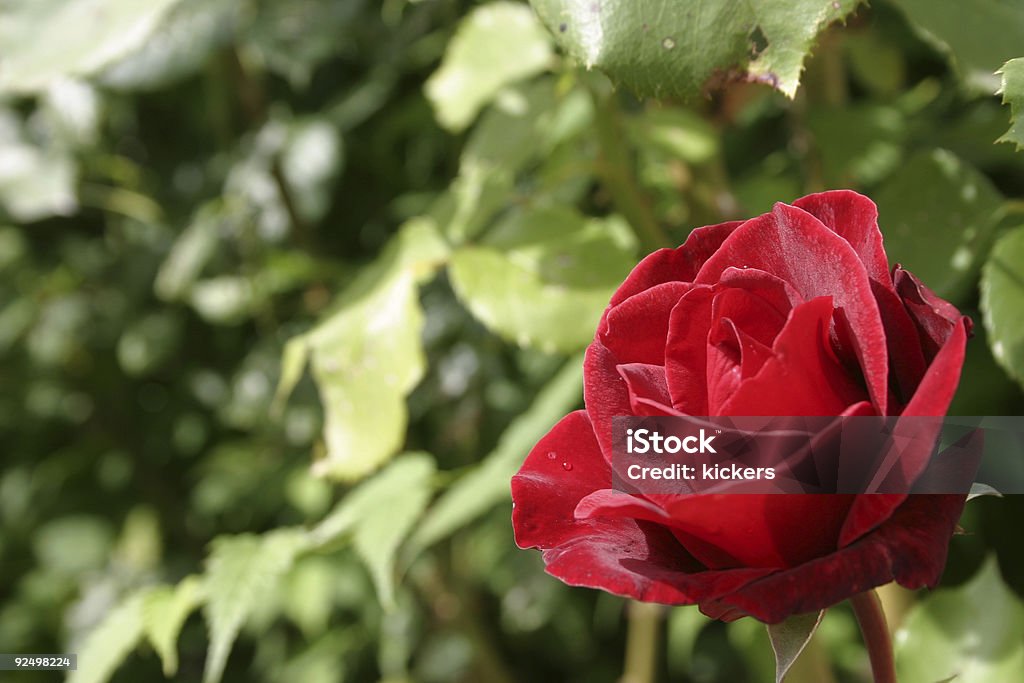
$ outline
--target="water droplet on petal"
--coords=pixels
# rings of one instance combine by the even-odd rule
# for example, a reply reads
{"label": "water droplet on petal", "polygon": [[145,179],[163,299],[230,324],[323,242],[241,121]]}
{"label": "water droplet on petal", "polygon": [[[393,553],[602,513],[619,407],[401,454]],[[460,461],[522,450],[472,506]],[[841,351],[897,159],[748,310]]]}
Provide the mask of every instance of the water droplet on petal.
{"label": "water droplet on petal", "polygon": [[570,471],[573,469],[573,465],[571,463],[567,462],[563,462],[562,464],[562,468],[566,471]]}
{"label": "water droplet on petal", "polygon": [[556,459],[557,457],[557,453],[553,451],[547,453],[547,457],[552,460]]}

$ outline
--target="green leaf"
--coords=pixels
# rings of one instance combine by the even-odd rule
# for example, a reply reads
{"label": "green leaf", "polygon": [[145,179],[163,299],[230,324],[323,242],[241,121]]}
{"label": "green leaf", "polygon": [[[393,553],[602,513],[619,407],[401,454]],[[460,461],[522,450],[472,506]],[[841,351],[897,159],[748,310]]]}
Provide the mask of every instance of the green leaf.
{"label": "green leaf", "polygon": [[807,115],[807,124],[815,140],[822,166],[823,182],[830,187],[848,187],[874,184],[894,171],[902,160],[902,151],[907,126],[904,116],[894,107],[869,104],[840,107],[811,107]]}
{"label": "green leaf", "polygon": [[901,166],[883,187],[877,198],[880,225],[891,262],[899,262],[943,298],[962,302],[973,286],[980,266],[991,244],[995,226],[1001,217],[1002,197],[987,177],[944,149],[918,153]]}
{"label": "green leaf", "polygon": [[156,31],[162,20],[178,0],[152,0],[145,2],[130,0],[9,0],[0,5],[0,52],[4,57],[3,67],[0,71],[0,92],[11,91],[22,93],[39,91],[65,76],[87,76],[110,64],[131,51],[145,44]]}
{"label": "green leaf", "polygon": [[306,547],[308,542],[305,532],[293,529],[279,529],[262,536],[251,535],[225,536],[214,539],[202,587],[206,600],[204,614],[210,630],[210,642],[203,679],[205,683],[216,683],[221,679],[232,645],[243,623],[261,604],[266,594],[273,591],[291,566],[295,556]]}
{"label": "green leaf", "polygon": [[998,142],[1013,142],[1018,150],[1024,150],[1024,57],[1007,61],[999,71],[1002,80],[1000,89],[997,93],[1002,95],[1004,104],[1008,104],[1011,109],[1011,127],[1003,136],[999,138]]}
{"label": "green leaf", "polygon": [[103,683],[108,680],[141,640],[143,633],[143,608],[149,589],[143,589],[128,596],[112,609],[87,636],[79,648],[78,668],[67,676],[66,683]]}
{"label": "green leaf", "polygon": [[1024,5],[1016,0],[973,0],[968,4],[958,0],[893,0],[903,11],[922,37],[948,56],[961,77],[969,87],[987,94],[994,92],[998,86],[998,79],[994,74],[1005,62],[1021,54],[1021,47],[1024,43]]}
{"label": "green leaf", "polygon": [[[478,234],[498,211],[515,201],[516,183],[519,172],[538,159],[549,159],[555,147],[585,132],[593,116],[592,98],[580,87],[564,93],[557,92],[558,86],[554,79],[542,78],[528,84],[507,87],[487,109],[470,134],[460,158],[459,174],[448,190],[431,210],[431,214],[445,230],[445,234],[455,244],[460,244]],[[572,149],[571,154],[575,166],[590,166],[580,162],[578,150]]]}
{"label": "green leaf", "polygon": [[767,625],[768,634],[776,660],[776,683],[782,683],[788,671],[810,641],[821,622],[825,613],[823,609],[817,613],[812,613],[795,615],[778,624],[771,624]]}
{"label": "green leaf", "polygon": [[1019,382],[1024,386],[1024,321],[1021,314],[1024,309],[1024,225],[1005,234],[994,246],[988,261],[983,270],[981,285],[981,308],[993,355],[998,363]]}
{"label": "green leaf", "polygon": [[936,681],[954,676],[955,683],[983,683],[1024,680],[1024,606],[1014,593],[1005,586],[1000,576],[997,561],[991,556],[970,582],[958,588],[940,590],[912,607],[896,637],[896,656],[899,679],[906,681]]}
{"label": "green leaf", "polygon": [[418,552],[461,528],[509,497],[509,481],[535,443],[563,416],[581,402],[583,355],[578,355],[569,359],[562,368],[539,393],[527,411],[515,419],[503,433],[495,449],[485,457],[482,463],[451,485],[426,514],[409,541],[409,558],[414,558]]}
{"label": "green leaf", "polygon": [[426,81],[426,94],[435,109],[439,122],[449,130],[458,131],[467,127],[486,104],[507,85],[542,72],[550,65],[553,57],[550,38],[527,6],[510,2],[493,2],[477,8],[466,17],[449,43],[441,67]]}
{"label": "green leaf", "polygon": [[550,207],[517,211],[509,215],[479,245],[463,247],[453,254],[449,270],[452,285],[458,297],[478,319],[502,336],[523,346],[536,346],[545,351],[572,352],[589,342],[600,316],[616,286],[621,283],[633,264],[633,245],[626,225],[615,219],[587,220],[570,208]]}
{"label": "green leaf", "polygon": [[297,561],[288,576],[285,588],[282,609],[286,617],[299,627],[308,640],[327,630],[328,623],[334,606],[334,596],[339,577],[336,565],[331,559],[314,555],[308,555]]}
{"label": "green leaf", "polygon": [[432,493],[431,480],[435,472],[434,458],[427,453],[411,453],[397,459],[385,469],[350,493],[327,518],[309,534],[315,544],[324,545],[350,533],[356,552],[368,568],[382,604],[389,609],[394,607],[395,557],[400,544],[420,517]]}
{"label": "green leaf", "polygon": [[424,318],[418,299],[418,281],[433,273],[448,251],[432,221],[417,219],[408,223],[376,262],[361,273],[339,296],[340,307],[311,331],[287,343],[282,365],[282,376],[274,406],[278,411],[300,377],[308,359],[324,405],[326,456],[315,463],[315,473],[348,481],[359,479],[381,465],[403,445],[408,417],[405,399],[424,373],[425,363],[420,336]]}
{"label": "green leaf", "polygon": [[176,586],[161,586],[153,588],[146,596],[142,609],[143,617],[143,628],[146,636],[162,660],[164,676],[171,677],[176,674],[178,666],[177,641],[181,629],[189,615],[199,606],[203,598],[202,583],[198,576],[188,576]]}
{"label": "green leaf", "polygon": [[[791,97],[795,95],[805,60],[819,32],[836,20],[845,18],[860,0],[768,0],[756,2],[725,3],[714,0],[696,0],[684,4],[667,0],[646,0],[639,2],[624,0],[532,0],[533,7],[567,52],[588,68],[596,67],[643,96],[666,97],[695,97],[713,81],[731,78],[745,78],[767,83]],[[764,43],[752,49],[752,43]]]}

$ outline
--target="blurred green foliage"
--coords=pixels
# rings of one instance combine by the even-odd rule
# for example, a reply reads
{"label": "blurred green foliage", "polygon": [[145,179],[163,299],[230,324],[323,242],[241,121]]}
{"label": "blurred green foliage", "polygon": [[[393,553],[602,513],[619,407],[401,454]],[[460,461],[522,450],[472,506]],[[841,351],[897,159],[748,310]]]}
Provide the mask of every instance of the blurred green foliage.
{"label": "blurred green foliage", "polygon": [[[580,399],[580,356],[611,291],[644,252],[681,241],[694,226],[755,214],[814,190],[850,186],[877,198],[889,252],[978,321],[954,414],[1020,414],[1024,406],[1024,156],[1020,146],[1021,58],[1024,16],[1010,0],[935,1],[758,3],[757,16],[708,14],[700,31],[674,2],[624,3],[595,25],[584,2],[505,2],[366,0],[10,0],[0,5],[0,382],[0,650],[80,653],[76,683],[173,679],[184,681],[615,681],[621,672],[625,612],[619,598],[566,587],[543,575],[539,555],[515,549],[509,523],[508,480],[534,442]],[[920,600],[897,591],[889,613],[901,631],[901,668],[939,677],[969,664],[963,680],[1017,681],[1024,565],[1016,521],[1024,510],[1018,498],[972,500],[953,541],[945,591]],[[659,674],[696,682],[773,680],[774,663],[765,630],[750,619],[723,625],[682,607],[668,614]],[[867,663],[849,610],[831,609],[788,681],[867,681]],[[562,55],[559,47],[665,99],[642,99]],[[645,32],[645,6],[672,29]],[[18,681],[53,680],[25,671]]]}

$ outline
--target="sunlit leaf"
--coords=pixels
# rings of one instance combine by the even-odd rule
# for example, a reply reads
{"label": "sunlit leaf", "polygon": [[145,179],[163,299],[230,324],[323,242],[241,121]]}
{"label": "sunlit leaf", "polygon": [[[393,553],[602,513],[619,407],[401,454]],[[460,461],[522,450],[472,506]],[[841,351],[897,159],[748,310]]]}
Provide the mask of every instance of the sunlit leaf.
{"label": "sunlit leaf", "polygon": [[275,588],[292,564],[295,557],[306,545],[306,535],[299,530],[279,529],[262,536],[246,535],[220,537],[213,541],[202,589],[206,596],[204,612],[210,633],[210,642],[203,679],[205,683],[216,683],[220,681],[233,643],[242,625],[264,600],[266,594]]}
{"label": "sunlit leaf", "polygon": [[426,83],[426,93],[436,111],[438,120],[450,130],[457,131],[469,125],[480,110],[506,85],[541,72],[549,66],[553,57],[549,37],[528,6],[510,2],[492,2],[476,9],[466,16],[448,46],[441,66]]}
{"label": "sunlit leaf", "polygon": [[977,575],[968,583],[954,589],[942,589],[911,608],[895,638],[897,665],[900,681],[937,681],[951,677],[958,683],[986,683],[1024,680],[1024,607],[1019,598],[1002,582],[997,561],[993,557],[986,561]]}
{"label": "sunlit leaf", "polygon": [[179,0],[152,0],[145,2],[130,0],[9,0],[0,5],[0,53],[5,58],[0,72],[0,91],[30,92],[40,90],[61,77],[90,75],[144,44],[156,31],[161,21]]}
{"label": "sunlit leaf", "polygon": [[456,293],[476,317],[502,336],[523,346],[535,346],[548,351],[572,352],[589,342],[598,320],[616,286],[622,281],[633,263],[630,234],[623,224],[615,219],[588,220],[569,208],[551,207],[514,212],[500,223],[479,244],[461,248],[453,254],[449,274]]}
{"label": "sunlit leaf", "polygon": [[105,616],[87,636],[80,646],[77,669],[69,673],[66,683],[105,683],[139,643],[143,634],[143,608],[149,589],[142,589],[124,599],[109,612]]}
{"label": "sunlit leaf", "polygon": [[152,589],[146,596],[142,607],[143,627],[146,636],[162,660],[164,675],[168,677],[174,676],[178,667],[177,640],[182,627],[190,614],[199,606],[203,596],[201,579],[196,576],[188,576],[175,586],[160,586]]}
{"label": "sunlit leaf", "polygon": [[1019,58],[1007,61],[1000,70],[1002,82],[999,92],[1002,96],[1004,104],[1009,104],[1011,113],[1011,128],[997,141],[1014,143],[1018,150],[1024,150],[1024,58]]}
{"label": "sunlit leaf", "polygon": [[658,97],[695,97],[710,85],[732,78],[766,82],[791,97],[795,95],[805,60],[819,32],[833,22],[847,16],[857,6],[859,0],[771,0],[759,2],[725,3],[709,0],[679,3],[662,0],[592,2],[588,0],[531,0],[539,15],[567,52],[589,68],[595,67],[642,95]]}
{"label": "sunlit leaf", "polygon": [[995,245],[983,271],[981,287],[981,306],[992,352],[997,362],[1020,383],[1024,385],[1024,319],[1021,314],[1024,309],[1024,225],[1004,235]]}
{"label": "sunlit leaf", "polygon": [[339,296],[340,307],[310,332],[290,341],[285,352],[277,402],[279,407],[299,378],[308,359],[325,409],[324,437],[327,448],[326,456],[314,464],[317,474],[348,480],[359,479],[378,467],[402,446],[408,417],[404,399],[420,379],[426,366],[420,338],[423,316],[418,297],[418,282],[433,272],[446,254],[447,248],[430,220],[411,221],[384,253]]}
{"label": "sunlit leaf", "polygon": [[395,561],[399,545],[419,519],[431,495],[431,479],[436,468],[432,456],[424,453],[413,453],[398,458],[384,470],[352,491],[324,521],[310,535],[315,543],[325,544],[350,533],[355,550],[369,570],[382,604],[389,609],[394,606]]}

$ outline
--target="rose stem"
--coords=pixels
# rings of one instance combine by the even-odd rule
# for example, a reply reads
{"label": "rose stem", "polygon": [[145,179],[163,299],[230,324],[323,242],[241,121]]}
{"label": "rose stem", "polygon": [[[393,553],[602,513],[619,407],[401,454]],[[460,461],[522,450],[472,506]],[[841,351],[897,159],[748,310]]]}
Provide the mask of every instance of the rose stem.
{"label": "rose stem", "polygon": [[850,600],[868,652],[875,683],[897,683],[891,638],[882,606],[877,594],[873,589],[853,596]]}
{"label": "rose stem", "polygon": [[660,605],[633,601],[628,604],[628,617],[627,636],[624,671],[619,683],[653,683],[657,666],[659,627],[662,610]]}

